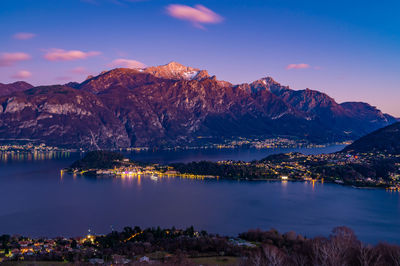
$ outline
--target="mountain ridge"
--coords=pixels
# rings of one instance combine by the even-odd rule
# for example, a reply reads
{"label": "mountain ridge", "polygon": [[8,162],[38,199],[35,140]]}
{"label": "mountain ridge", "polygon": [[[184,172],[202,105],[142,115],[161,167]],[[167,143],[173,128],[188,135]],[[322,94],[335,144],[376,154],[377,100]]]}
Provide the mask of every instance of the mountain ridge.
{"label": "mountain ridge", "polygon": [[[296,91],[280,84],[270,77],[262,78],[251,83],[235,85],[225,81],[220,81],[214,76],[210,76],[207,71],[185,66],[174,62],[162,66],[139,69],[118,68],[103,72],[80,83],[71,82],[64,86],[58,85],[31,88],[6,95],[0,96],[0,137],[5,138],[34,136],[41,141],[64,146],[76,146],[88,149],[107,148],[125,148],[135,146],[173,146],[191,143],[200,137],[207,136],[220,141],[225,138],[246,137],[287,136],[322,143],[353,139],[394,122],[395,118],[382,112],[366,103],[345,103],[339,104],[325,93],[309,89]],[[42,108],[47,104],[53,104],[52,109]],[[68,98],[59,95],[64,91]],[[73,132],[74,126],[77,132]]]}
{"label": "mountain ridge", "polygon": [[23,91],[34,87],[34,86],[26,82],[22,81],[17,81],[17,82],[6,84],[0,83],[0,96],[2,96],[10,94],[14,92]]}

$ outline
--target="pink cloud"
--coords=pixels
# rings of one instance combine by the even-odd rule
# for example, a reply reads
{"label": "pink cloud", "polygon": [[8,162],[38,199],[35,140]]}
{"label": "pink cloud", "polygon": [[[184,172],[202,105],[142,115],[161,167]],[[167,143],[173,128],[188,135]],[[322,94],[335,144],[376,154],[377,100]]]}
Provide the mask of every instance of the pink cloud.
{"label": "pink cloud", "polygon": [[28,54],[20,52],[15,52],[17,53],[4,53],[0,55],[0,66],[11,66],[20,61],[25,61],[31,59],[31,56]]}
{"label": "pink cloud", "polygon": [[72,80],[72,77],[66,76],[58,76],[60,77],[56,77],[55,80],[60,81],[68,81]]}
{"label": "pink cloud", "polygon": [[74,74],[87,74],[88,71],[87,70],[85,67],[77,67],[73,69],[70,71],[70,72]]}
{"label": "pink cloud", "polygon": [[11,76],[11,78],[18,79],[24,79],[28,78],[32,76],[32,73],[26,70],[22,70],[20,71],[19,71],[15,74]]}
{"label": "pink cloud", "polygon": [[140,68],[144,68],[147,66],[141,62],[135,60],[125,59],[120,58],[113,61],[107,66],[112,67],[119,67],[133,68],[135,69]]}
{"label": "pink cloud", "polygon": [[37,35],[33,33],[21,32],[19,33],[17,33],[13,35],[14,40],[15,39],[22,40],[26,40],[34,38]]}
{"label": "pink cloud", "polygon": [[171,16],[178,19],[190,21],[193,25],[199,28],[204,28],[202,24],[214,24],[222,22],[223,18],[219,15],[213,11],[201,5],[197,5],[193,7],[188,6],[184,5],[172,4],[166,7],[167,13]]}
{"label": "pink cloud", "polygon": [[94,51],[85,52],[77,50],[69,50],[69,51],[61,49],[51,49],[51,50],[47,52],[44,56],[44,58],[50,61],[69,61],[73,60],[86,59],[89,57],[96,56],[101,54],[100,52]]}
{"label": "pink cloud", "polygon": [[307,69],[311,67],[309,64],[299,63],[301,64],[289,64],[286,68],[287,70],[296,69]]}

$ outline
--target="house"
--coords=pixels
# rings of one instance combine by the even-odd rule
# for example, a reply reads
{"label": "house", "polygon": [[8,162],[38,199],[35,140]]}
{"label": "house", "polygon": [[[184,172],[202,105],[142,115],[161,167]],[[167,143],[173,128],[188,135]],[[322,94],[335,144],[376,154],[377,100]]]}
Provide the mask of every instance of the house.
{"label": "house", "polygon": [[118,255],[116,254],[112,256],[114,264],[120,264],[118,265],[123,264],[121,265],[126,264],[130,263],[130,260],[125,258],[124,256]]}
{"label": "house", "polygon": [[19,241],[19,245],[22,247],[27,247],[29,243],[28,241]]}
{"label": "house", "polygon": [[15,249],[11,250],[11,253],[13,256],[18,255],[20,254],[20,250],[18,249]]}
{"label": "house", "polygon": [[145,256],[144,256],[140,258],[139,261],[140,262],[150,262],[150,261],[149,257]]}
{"label": "house", "polygon": [[104,264],[104,260],[102,259],[97,258],[93,258],[89,260],[89,263],[94,264]]}

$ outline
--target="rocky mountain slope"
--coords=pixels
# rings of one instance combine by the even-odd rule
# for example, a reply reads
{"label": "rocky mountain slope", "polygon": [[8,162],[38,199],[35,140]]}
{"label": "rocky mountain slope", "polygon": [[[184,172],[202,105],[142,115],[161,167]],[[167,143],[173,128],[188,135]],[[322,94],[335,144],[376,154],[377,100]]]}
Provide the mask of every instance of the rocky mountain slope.
{"label": "rocky mountain slope", "polygon": [[[306,89],[297,91],[281,85],[270,78],[264,79],[265,87],[296,109],[302,111],[308,115],[313,119],[318,120],[324,125],[331,128],[336,128],[343,132],[353,139],[366,134],[383,126],[388,125],[397,121],[394,117],[383,113],[375,107],[363,102],[348,102],[340,104],[326,94],[315,90]],[[260,89],[260,84],[257,88]]]}
{"label": "rocky mountain slope", "polygon": [[21,92],[14,93],[10,96],[6,96],[0,97],[0,136],[4,139],[22,139],[39,140],[51,145],[91,148],[95,149],[106,147],[126,147],[130,145],[125,129],[121,123],[105,105],[93,94],[64,86],[55,86],[37,87]]}
{"label": "rocky mountain slope", "polygon": [[227,137],[272,136],[290,136],[317,142],[329,142],[354,138],[391,123],[395,119],[364,103],[351,103],[339,104],[325,94],[312,90],[295,91],[276,82],[271,78],[264,78],[249,84],[232,85],[228,82],[217,80],[215,76],[210,76],[206,71],[188,67],[173,62],[164,66],[141,69],[114,69],[89,78],[82,83],[71,83],[61,86],[38,87],[0,97],[0,138],[32,138],[54,145],[92,149],[103,148],[122,148],[134,146],[170,146],[190,143],[202,139],[217,141]]}
{"label": "rocky mountain slope", "polygon": [[19,91],[23,91],[31,88],[34,87],[34,86],[28,83],[22,81],[18,81],[13,83],[7,84],[0,83],[0,96],[11,94],[11,93]]}
{"label": "rocky mountain slope", "polygon": [[304,119],[298,112],[267,90],[261,91],[254,94],[239,87],[223,86],[214,78],[209,77],[201,80],[193,79],[168,79],[157,77],[147,73],[129,69],[116,69],[86,81],[79,89],[96,93],[98,97],[119,119],[123,123],[132,142],[136,145],[157,145],[185,143],[202,136],[224,137],[237,136],[286,134],[304,137],[310,133],[313,123]]}
{"label": "rocky mountain slope", "polygon": [[345,152],[366,153],[374,153],[379,152],[393,154],[400,154],[400,122],[398,122],[383,128],[377,130],[359,139],[344,149]]}

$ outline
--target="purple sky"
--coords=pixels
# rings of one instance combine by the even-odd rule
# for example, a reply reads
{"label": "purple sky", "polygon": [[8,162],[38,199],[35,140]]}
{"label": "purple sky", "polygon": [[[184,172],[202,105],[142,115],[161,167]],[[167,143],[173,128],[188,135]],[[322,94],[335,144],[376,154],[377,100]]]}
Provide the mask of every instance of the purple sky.
{"label": "purple sky", "polygon": [[73,81],[83,81],[87,76],[118,66],[139,67],[163,64],[173,61],[207,70],[219,79],[237,83],[249,82],[270,75],[277,81],[294,89],[316,89],[327,93],[338,101],[365,101],[393,115],[400,117],[400,30],[399,1],[382,1],[379,5],[362,1],[321,1],[275,0],[257,1],[215,0],[193,1],[140,0],[0,0],[0,82],[7,83],[23,79],[35,85],[62,83]]}

